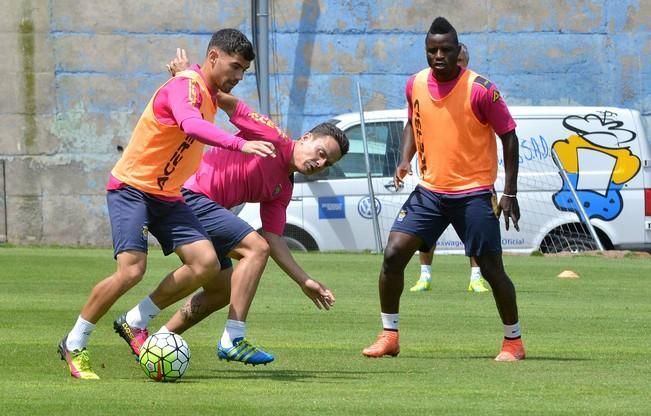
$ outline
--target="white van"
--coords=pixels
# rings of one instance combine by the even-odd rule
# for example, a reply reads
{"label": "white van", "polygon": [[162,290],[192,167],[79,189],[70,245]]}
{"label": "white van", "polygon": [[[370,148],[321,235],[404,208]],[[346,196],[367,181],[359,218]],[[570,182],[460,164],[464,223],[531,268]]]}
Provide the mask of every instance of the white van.
{"label": "white van", "polygon": [[[516,130],[520,145],[520,162],[518,185],[518,198],[521,210],[520,233],[512,228],[506,232],[502,219],[502,242],[505,252],[555,252],[563,250],[578,251],[597,248],[587,229],[580,221],[580,212],[575,195],[598,235],[605,249],[651,250],[651,147],[641,115],[635,110],[606,107],[514,107],[509,109],[518,125]],[[375,250],[376,244],[365,164],[359,113],[339,115],[332,120],[346,133],[350,143],[350,151],[341,161],[317,177],[307,177],[296,173],[293,197],[288,209],[285,236],[293,248],[308,250]],[[418,182],[417,167],[413,166],[414,176],[406,178],[406,187],[396,190],[391,180],[399,157],[399,146],[406,117],[406,109],[364,112],[365,126],[382,244],[386,243],[389,231],[398,212],[407,196]],[[437,242],[437,252],[463,253],[463,244],[450,226]],[[258,204],[246,204],[239,215],[257,229],[261,227]],[[503,177],[501,141],[497,137],[500,168],[495,186],[499,196],[503,188]],[[552,159],[553,148],[567,174],[563,179]],[[568,182],[574,186],[575,194],[570,193]]]}

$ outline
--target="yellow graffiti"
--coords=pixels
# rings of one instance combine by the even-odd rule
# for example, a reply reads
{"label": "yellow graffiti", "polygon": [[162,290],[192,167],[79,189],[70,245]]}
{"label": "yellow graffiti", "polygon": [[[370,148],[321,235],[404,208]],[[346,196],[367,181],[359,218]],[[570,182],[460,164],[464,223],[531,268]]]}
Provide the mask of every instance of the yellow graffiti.
{"label": "yellow graffiti", "polygon": [[595,150],[612,156],[616,161],[612,176],[612,182],[616,184],[622,184],[627,182],[635,176],[639,170],[641,164],[639,158],[632,153],[629,148],[621,148],[615,149],[598,146],[577,135],[572,135],[566,139],[557,141],[552,146],[556,152],[565,170],[571,173],[578,173],[579,167],[578,150],[582,148]]}

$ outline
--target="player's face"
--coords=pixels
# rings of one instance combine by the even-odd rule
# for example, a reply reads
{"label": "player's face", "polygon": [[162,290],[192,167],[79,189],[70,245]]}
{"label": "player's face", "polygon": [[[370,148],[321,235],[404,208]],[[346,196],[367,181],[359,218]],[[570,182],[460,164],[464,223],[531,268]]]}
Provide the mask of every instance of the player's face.
{"label": "player's face", "polygon": [[211,66],[210,71],[211,78],[215,87],[224,92],[228,93],[243,79],[245,71],[250,67],[250,61],[237,54],[230,55],[222,51],[213,49],[209,53],[209,58]]}
{"label": "player's face", "polygon": [[434,34],[428,33],[426,39],[426,53],[428,64],[433,71],[435,78],[440,81],[449,81],[456,77],[458,73],[457,62],[460,48],[453,33],[443,34]]}
{"label": "player's face", "polygon": [[311,133],[305,133],[294,147],[294,163],[297,170],[304,175],[313,175],[321,172],[341,159],[341,152],[338,144],[332,136],[315,136]]}

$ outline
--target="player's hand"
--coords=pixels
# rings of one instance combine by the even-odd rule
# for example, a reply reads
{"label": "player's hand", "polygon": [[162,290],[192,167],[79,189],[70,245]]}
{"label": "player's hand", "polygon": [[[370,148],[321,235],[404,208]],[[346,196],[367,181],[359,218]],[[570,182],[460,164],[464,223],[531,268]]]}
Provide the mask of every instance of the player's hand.
{"label": "player's hand", "polygon": [[301,286],[302,289],[306,296],[311,299],[317,308],[329,310],[333,306],[335,302],[335,297],[331,290],[326,287],[319,282],[315,280],[311,279],[307,279]]}
{"label": "player's hand", "polygon": [[271,156],[272,157],[276,157],[275,148],[273,144],[269,142],[263,141],[247,141],[242,148],[241,152],[250,154],[254,154],[263,157]]}
{"label": "player's hand", "polygon": [[393,179],[396,190],[400,189],[405,185],[403,180],[406,175],[412,175],[413,173],[411,167],[411,161],[401,161],[399,165],[396,168]]}
{"label": "player's hand", "polygon": [[189,61],[187,57],[185,49],[181,48],[176,48],[176,56],[170,63],[166,65],[168,71],[173,77],[177,73],[182,71],[186,69],[190,66]]}
{"label": "player's hand", "polygon": [[511,220],[516,231],[520,231],[519,227],[518,222],[520,218],[520,211],[518,202],[517,197],[512,197],[502,196],[499,202],[496,213],[498,217],[503,213],[504,217],[506,230],[509,230],[510,222]]}

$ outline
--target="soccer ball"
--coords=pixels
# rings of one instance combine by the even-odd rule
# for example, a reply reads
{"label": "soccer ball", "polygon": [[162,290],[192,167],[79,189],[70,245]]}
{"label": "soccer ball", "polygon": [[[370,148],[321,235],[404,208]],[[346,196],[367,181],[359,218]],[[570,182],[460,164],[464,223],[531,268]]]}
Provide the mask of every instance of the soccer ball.
{"label": "soccer ball", "polygon": [[174,333],[167,333],[163,332],[154,334],[148,337],[140,350],[139,361],[143,370],[148,377],[156,381],[169,382],[174,382],[181,378],[189,366],[190,352],[187,342],[179,335]]}

